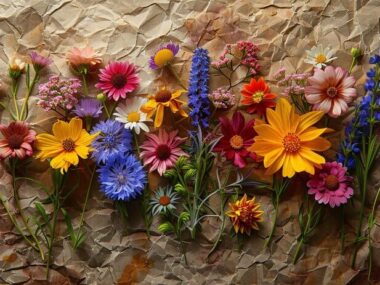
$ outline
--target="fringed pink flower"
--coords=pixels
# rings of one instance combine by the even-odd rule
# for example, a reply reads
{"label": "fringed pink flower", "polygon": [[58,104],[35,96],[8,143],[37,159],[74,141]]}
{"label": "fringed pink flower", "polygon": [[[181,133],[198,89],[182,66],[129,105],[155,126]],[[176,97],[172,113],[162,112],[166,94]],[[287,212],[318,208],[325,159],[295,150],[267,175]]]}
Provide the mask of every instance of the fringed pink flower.
{"label": "fringed pink flower", "polygon": [[67,59],[70,65],[75,69],[87,68],[90,71],[95,69],[101,64],[102,60],[98,55],[91,47],[87,47],[82,49],[74,47],[67,55]]}
{"label": "fringed pink flower", "polygon": [[355,78],[349,75],[345,70],[340,67],[335,68],[331,66],[327,66],[325,70],[319,69],[315,69],[314,75],[308,78],[310,86],[305,87],[305,97],[308,103],[313,104],[313,110],[320,110],[335,118],[347,112],[348,110],[348,105],[357,97],[356,89],[354,88]]}
{"label": "fringed pink flower", "polygon": [[346,204],[348,200],[353,194],[353,188],[350,187],[352,181],[352,177],[347,175],[347,168],[340,163],[336,162],[328,162],[322,165],[322,169],[316,169],[316,172],[310,179],[307,183],[307,187],[309,188],[308,193],[311,195],[315,195],[315,199],[321,204],[329,204],[330,207],[334,208],[335,206],[338,207],[342,204]]}
{"label": "fringed pink flower", "polygon": [[4,137],[0,141],[0,159],[4,159],[8,157],[17,157],[20,159],[24,159],[24,158],[33,154],[33,150],[32,145],[35,139],[36,133],[34,130],[30,130],[26,122],[17,121],[19,122],[12,122],[7,126],[0,124],[0,131]]}
{"label": "fringed pink flower", "polygon": [[108,98],[118,101],[121,98],[126,98],[127,94],[132,92],[138,88],[140,81],[137,72],[137,66],[126,61],[124,62],[113,62],[107,65],[104,69],[100,69],[99,82],[95,86],[100,89],[107,94]]}
{"label": "fringed pink flower", "polygon": [[143,150],[140,155],[144,162],[144,166],[150,165],[150,172],[157,170],[160,176],[162,176],[166,170],[174,166],[177,160],[181,156],[188,156],[179,146],[187,139],[177,136],[178,131],[172,131],[168,133],[164,130],[160,128],[158,135],[154,134],[146,134],[147,138],[147,142],[146,140],[141,147]]}

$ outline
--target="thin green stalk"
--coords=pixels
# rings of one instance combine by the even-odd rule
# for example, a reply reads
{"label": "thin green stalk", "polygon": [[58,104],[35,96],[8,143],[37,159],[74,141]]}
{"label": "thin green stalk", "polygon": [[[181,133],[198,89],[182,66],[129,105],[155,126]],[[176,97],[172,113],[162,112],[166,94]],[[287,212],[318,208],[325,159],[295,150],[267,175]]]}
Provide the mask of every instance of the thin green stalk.
{"label": "thin green stalk", "polygon": [[[27,110],[29,98],[31,95],[33,91],[35,85],[38,80],[39,76],[39,74],[40,73],[36,72],[32,81],[31,85],[26,87],[28,88],[26,96],[23,103],[20,115],[20,120],[24,120],[26,119],[28,114],[27,115]],[[24,115],[25,113],[25,117],[24,119]]]}
{"label": "thin green stalk", "polygon": [[306,226],[300,236],[300,240],[299,240],[293,260],[293,264],[294,264],[298,261],[301,248],[304,243],[305,235],[309,230],[310,225],[311,221],[312,214],[314,207],[315,203],[313,202],[311,207],[312,208],[308,210],[307,221]]}
{"label": "thin green stalk", "polygon": [[371,220],[369,224],[368,235],[368,241],[369,255],[368,274],[368,279],[369,281],[372,273],[372,254],[373,250],[372,243],[371,234],[372,230],[375,225],[376,219],[375,214],[376,216],[376,210],[378,201],[380,197],[380,189],[378,189],[375,198],[370,216]]}
{"label": "thin green stalk", "polygon": [[102,102],[102,103],[106,113],[108,120],[109,118],[110,120],[111,116],[109,112],[105,101]]}
{"label": "thin green stalk", "polygon": [[275,209],[274,214],[274,216],[272,222],[272,228],[269,236],[264,245],[264,248],[268,247],[273,237],[276,226],[278,213],[279,202],[279,198],[276,194],[276,200],[274,208]]}
{"label": "thin green stalk", "polygon": [[48,245],[48,258],[46,268],[46,277],[48,280],[49,275],[51,262],[52,260],[52,255],[51,257],[54,241],[58,215],[59,211],[60,204],[59,201],[59,196],[58,189],[56,189],[54,190],[58,193],[54,194],[57,195],[54,200],[54,205],[53,222],[51,235],[49,244]]}
{"label": "thin green stalk", "polygon": [[18,85],[19,85],[18,82],[20,81],[13,79],[12,78],[12,83],[11,92],[13,101],[16,114],[16,119],[19,120],[20,120],[19,108],[18,107],[17,101]]}
{"label": "thin green stalk", "polygon": [[88,96],[88,89],[86,75],[82,73],[83,86],[84,92],[85,95]]}
{"label": "thin green stalk", "polygon": [[355,66],[357,61],[355,57],[353,57],[350,68],[349,69],[348,73],[351,74],[352,71]]}

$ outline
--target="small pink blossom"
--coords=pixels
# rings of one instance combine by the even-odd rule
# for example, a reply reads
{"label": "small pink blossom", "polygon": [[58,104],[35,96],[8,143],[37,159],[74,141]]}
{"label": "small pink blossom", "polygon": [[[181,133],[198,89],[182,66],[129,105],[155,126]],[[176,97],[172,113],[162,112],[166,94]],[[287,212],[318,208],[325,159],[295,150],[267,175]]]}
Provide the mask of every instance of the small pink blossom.
{"label": "small pink blossom", "polygon": [[235,105],[236,103],[236,96],[230,91],[225,88],[218,88],[208,95],[208,97],[213,104],[215,108],[220,109],[227,109]]}
{"label": "small pink blossom", "polygon": [[335,206],[338,207],[342,204],[346,204],[348,200],[353,194],[353,188],[351,187],[352,177],[347,175],[347,168],[340,163],[334,161],[323,164],[321,169],[316,169],[316,173],[311,177],[307,183],[308,190],[308,194],[314,195],[315,200],[322,204],[329,204],[330,207],[334,208]]}

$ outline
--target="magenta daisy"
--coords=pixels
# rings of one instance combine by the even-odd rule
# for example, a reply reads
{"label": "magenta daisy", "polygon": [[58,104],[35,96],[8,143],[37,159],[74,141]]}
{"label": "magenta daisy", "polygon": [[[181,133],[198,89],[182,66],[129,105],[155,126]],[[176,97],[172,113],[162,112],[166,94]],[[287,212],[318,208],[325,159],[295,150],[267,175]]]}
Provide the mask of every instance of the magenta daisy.
{"label": "magenta daisy", "polygon": [[150,165],[150,172],[157,170],[161,177],[167,169],[173,167],[177,160],[181,156],[188,156],[179,146],[187,139],[177,136],[178,132],[177,130],[169,132],[169,133],[162,129],[160,129],[158,135],[154,134],[146,134],[147,138],[147,142],[146,140],[141,147],[143,150],[140,155],[144,162],[144,166]]}
{"label": "magenta daisy", "polygon": [[137,67],[133,64],[126,61],[124,62],[113,62],[107,65],[104,69],[100,69],[99,82],[95,86],[100,89],[107,94],[108,98],[118,101],[121,98],[125,99],[127,94],[132,92],[138,88],[140,81],[137,72]]}
{"label": "magenta daisy", "polygon": [[157,50],[154,55],[150,57],[149,64],[150,68],[155,70],[163,67],[172,61],[178,52],[179,50],[179,46],[175,44],[171,43],[166,43],[168,44],[161,45]]}
{"label": "magenta daisy", "polygon": [[309,187],[308,193],[311,195],[315,195],[315,199],[321,204],[329,204],[330,207],[334,208],[335,206],[339,207],[341,204],[345,204],[348,200],[353,194],[353,188],[351,188],[352,177],[347,175],[347,168],[340,163],[334,161],[323,164],[321,169],[316,169],[316,173],[311,177],[307,183],[308,189]]}

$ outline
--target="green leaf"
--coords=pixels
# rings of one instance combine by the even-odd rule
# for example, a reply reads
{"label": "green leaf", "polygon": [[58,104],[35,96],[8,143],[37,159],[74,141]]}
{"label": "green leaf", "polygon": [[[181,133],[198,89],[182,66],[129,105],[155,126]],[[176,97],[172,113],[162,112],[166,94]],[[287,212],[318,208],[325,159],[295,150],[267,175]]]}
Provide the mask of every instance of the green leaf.
{"label": "green leaf", "polygon": [[177,173],[175,169],[170,169],[168,170],[164,173],[164,177],[167,178],[175,178],[177,175]]}
{"label": "green leaf", "polygon": [[170,222],[167,222],[160,224],[158,228],[158,231],[165,234],[166,233],[170,232],[174,232],[174,228],[173,224],[170,223]]}
{"label": "green leaf", "polygon": [[64,217],[65,223],[66,221],[67,228],[68,234],[69,232],[70,238],[71,239],[73,246],[76,242],[76,235],[74,231],[71,218],[67,212],[64,208],[61,208],[61,211]]}
{"label": "green leaf", "polygon": [[188,170],[187,170],[184,176],[185,181],[188,181],[194,177],[195,177],[196,173],[197,175],[197,170],[195,169],[190,169]]}
{"label": "green leaf", "polygon": [[177,183],[174,187],[174,190],[180,194],[186,194],[187,191],[186,190],[185,185],[184,187],[181,183]]}
{"label": "green leaf", "polygon": [[190,220],[190,214],[187,212],[182,212],[179,216],[178,220],[181,222],[186,222]]}

